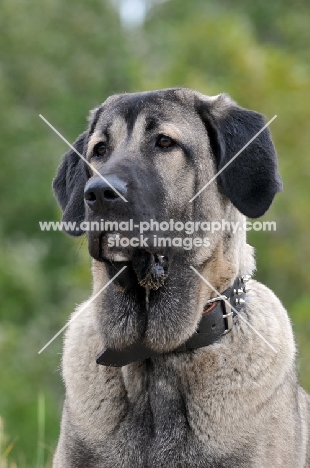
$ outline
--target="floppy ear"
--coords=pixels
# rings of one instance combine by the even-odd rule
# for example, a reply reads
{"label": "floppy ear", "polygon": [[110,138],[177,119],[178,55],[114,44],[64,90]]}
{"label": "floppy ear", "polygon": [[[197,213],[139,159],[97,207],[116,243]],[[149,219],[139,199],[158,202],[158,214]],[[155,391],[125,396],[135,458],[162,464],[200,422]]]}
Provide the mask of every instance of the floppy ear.
{"label": "floppy ear", "polygon": [[251,218],[261,217],[269,208],[276,193],[282,190],[282,181],[277,169],[277,161],[276,152],[271,137],[269,129],[265,129],[229,164],[233,158],[262,128],[266,122],[261,114],[239,107],[228,95],[222,94],[215,98],[199,99],[197,110],[205,124],[210,138],[211,146],[217,162],[217,170],[220,171],[225,165],[230,164],[217,176],[224,193],[241,213]]}
{"label": "floppy ear", "polygon": [[[85,233],[79,229],[79,225],[84,219],[85,214],[84,201],[84,188],[87,181],[87,175],[84,162],[80,156],[74,151],[71,148],[63,157],[63,159],[58,169],[56,176],[53,181],[53,188],[55,196],[63,212],[62,221],[69,223],[76,222],[76,227],[71,227],[63,228],[64,231],[73,236],[79,236]],[[84,149],[88,132],[85,132],[80,135],[73,145],[79,153],[83,155]]]}

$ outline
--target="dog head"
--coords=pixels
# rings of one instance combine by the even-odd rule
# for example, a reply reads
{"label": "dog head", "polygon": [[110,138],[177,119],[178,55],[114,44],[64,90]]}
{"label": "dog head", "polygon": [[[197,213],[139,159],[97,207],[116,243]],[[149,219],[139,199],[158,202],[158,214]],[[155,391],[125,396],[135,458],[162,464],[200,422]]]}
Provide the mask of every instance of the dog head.
{"label": "dog head", "polygon": [[[229,274],[233,277],[239,268],[233,255],[233,241],[222,233],[214,233],[208,236],[208,242],[192,244],[190,249],[184,248],[185,240],[201,233],[201,221],[219,222],[223,219],[230,221],[240,219],[240,213],[251,218],[258,218],[267,211],[276,193],[283,188],[277,169],[276,153],[267,127],[262,131],[265,121],[262,115],[240,107],[226,94],[209,97],[190,90],[181,88],[112,96],[90,114],[88,129],[73,144],[77,151],[70,150],[65,154],[53,184],[55,194],[63,211],[63,222],[76,222],[73,229],[68,227],[64,229],[74,236],[83,234],[82,223],[86,221],[90,255],[98,262],[104,262],[111,278],[122,266],[127,265],[127,272],[118,278],[117,283],[124,292],[138,286],[155,290],[164,286],[167,277],[176,265],[202,264],[213,258],[220,242],[226,244],[227,261],[233,264]],[[200,223],[194,233],[184,229],[177,232],[178,242],[157,244],[159,238],[167,237],[166,228],[172,220],[176,223]],[[153,220],[153,231],[142,232],[145,236],[141,240],[141,229]]]}

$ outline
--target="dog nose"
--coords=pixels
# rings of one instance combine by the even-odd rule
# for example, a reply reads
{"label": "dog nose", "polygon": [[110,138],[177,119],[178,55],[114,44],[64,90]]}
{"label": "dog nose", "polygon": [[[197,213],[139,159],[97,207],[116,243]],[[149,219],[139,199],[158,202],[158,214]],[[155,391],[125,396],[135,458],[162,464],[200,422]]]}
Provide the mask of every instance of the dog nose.
{"label": "dog nose", "polygon": [[120,200],[124,200],[127,193],[127,183],[120,179],[114,175],[109,176],[105,176],[104,178],[98,177],[90,180],[87,184],[84,191],[84,197],[87,204],[92,210],[96,211],[108,206]]}

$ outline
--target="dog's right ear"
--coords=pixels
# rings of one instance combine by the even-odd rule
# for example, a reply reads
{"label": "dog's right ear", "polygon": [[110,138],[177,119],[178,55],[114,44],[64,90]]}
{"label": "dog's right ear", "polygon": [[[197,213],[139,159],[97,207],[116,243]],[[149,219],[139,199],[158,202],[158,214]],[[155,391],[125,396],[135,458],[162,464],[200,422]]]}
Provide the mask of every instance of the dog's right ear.
{"label": "dog's right ear", "polygon": [[[58,169],[56,176],[53,181],[53,188],[55,196],[63,212],[62,221],[66,223],[76,223],[69,226],[63,226],[63,230],[69,234],[75,236],[81,236],[84,232],[80,229],[79,225],[84,219],[85,215],[84,198],[84,188],[87,181],[87,175],[85,163],[81,157],[71,148],[63,157],[63,159]],[[82,155],[84,155],[84,149],[87,142],[88,130],[78,137],[72,146]]]}

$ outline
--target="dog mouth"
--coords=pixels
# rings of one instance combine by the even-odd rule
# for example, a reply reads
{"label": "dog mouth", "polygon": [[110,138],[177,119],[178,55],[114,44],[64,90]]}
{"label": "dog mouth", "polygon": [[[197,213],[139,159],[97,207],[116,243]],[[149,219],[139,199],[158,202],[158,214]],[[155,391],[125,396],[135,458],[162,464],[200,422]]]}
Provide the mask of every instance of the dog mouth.
{"label": "dog mouth", "polygon": [[168,275],[169,260],[165,252],[156,251],[153,249],[147,249],[138,247],[134,248],[123,247],[109,247],[109,240],[114,238],[120,234],[117,233],[110,233],[107,235],[103,235],[100,242],[101,248],[101,261],[113,265],[118,268],[124,266],[130,266],[136,276],[137,281],[140,286],[149,289],[156,290],[163,286]]}

